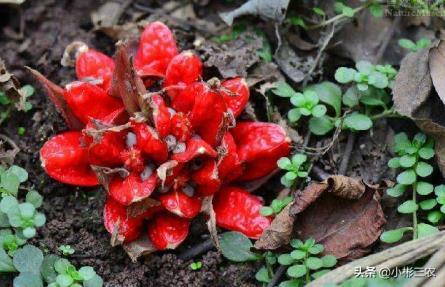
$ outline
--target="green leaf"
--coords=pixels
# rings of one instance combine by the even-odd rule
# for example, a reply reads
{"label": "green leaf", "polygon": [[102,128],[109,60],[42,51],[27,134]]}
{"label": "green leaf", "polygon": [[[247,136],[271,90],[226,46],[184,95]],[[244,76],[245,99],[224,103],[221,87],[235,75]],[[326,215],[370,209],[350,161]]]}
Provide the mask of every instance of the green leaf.
{"label": "green leaf", "polygon": [[22,230],[22,232],[24,237],[28,239],[32,238],[33,237],[36,235],[36,229],[32,227],[28,227]]}
{"label": "green leaf", "polygon": [[396,158],[391,158],[388,162],[388,167],[395,169],[400,167],[401,166],[400,163],[400,158],[398,157],[394,157]]}
{"label": "green leaf", "polygon": [[368,90],[368,85],[364,83],[358,83],[356,86],[359,91],[364,92]]}
{"label": "green leaf", "polygon": [[303,242],[301,240],[297,239],[293,239],[290,241],[290,245],[294,248],[301,248],[303,246]]}
{"label": "green leaf", "polygon": [[315,245],[315,240],[312,238],[310,238],[306,240],[303,245],[303,249],[304,247],[306,251],[307,250],[311,247]]}
{"label": "green leaf", "polygon": [[60,285],[60,287],[67,287],[71,285],[74,281],[72,277],[66,274],[59,274],[56,278],[56,283]]}
{"label": "green leaf", "polygon": [[401,167],[408,168],[413,166],[416,162],[416,157],[414,156],[409,155],[405,155],[399,158],[399,163]]}
{"label": "green leaf", "polygon": [[359,72],[366,75],[369,75],[373,70],[374,69],[372,64],[368,61],[361,60],[356,63],[356,67]]}
{"label": "green leaf", "polygon": [[16,198],[12,196],[5,196],[0,202],[0,208],[1,212],[6,213],[7,213],[12,209],[17,209],[18,207],[18,202]]}
{"label": "green leaf", "polygon": [[309,248],[308,252],[311,254],[318,254],[322,252],[323,252],[324,248],[322,244],[315,244],[315,245]]}
{"label": "green leaf", "polygon": [[38,192],[33,190],[33,191],[28,192],[26,196],[26,202],[31,203],[35,208],[39,208],[42,204],[43,200],[43,198]]}
{"label": "green leaf", "polygon": [[307,155],[298,153],[292,156],[292,158],[291,163],[292,161],[292,165],[296,166],[300,166],[307,161]]}
{"label": "green leaf", "polygon": [[412,41],[408,39],[402,38],[403,39],[399,39],[398,43],[401,47],[409,50],[413,52],[417,51],[417,45]]}
{"label": "green leaf", "polygon": [[427,160],[432,159],[430,158],[434,157],[434,149],[432,148],[426,147],[422,147],[418,152],[419,156],[424,159]]}
{"label": "green leaf", "polygon": [[310,90],[305,90],[303,94],[303,96],[304,94],[305,104],[307,104],[311,107],[315,106],[319,102],[319,98],[316,92],[312,90],[308,89]]}
{"label": "green leaf", "polygon": [[384,9],[382,5],[379,3],[374,3],[369,7],[371,14],[375,17],[379,17],[377,18],[383,17],[384,13]]}
{"label": "green leaf", "polygon": [[319,7],[315,7],[311,9],[315,12],[313,13],[315,13],[321,16],[325,16],[326,15],[324,11],[320,8]]}
{"label": "green leaf", "polygon": [[441,220],[444,215],[439,211],[432,211],[427,214],[428,221],[429,221],[434,224],[436,224]]}
{"label": "green leaf", "polygon": [[306,261],[306,265],[309,269],[313,270],[317,270],[323,267],[323,263],[321,259],[316,257],[308,257]]}
{"label": "green leaf", "polygon": [[348,88],[343,96],[342,100],[343,104],[351,108],[357,106],[359,103],[359,91],[358,91],[356,86],[351,86],[353,87]]}
{"label": "green leaf", "polygon": [[286,157],[281,157],[277,162],[277,166],[281,169],[287,170],[291,170],[292,168],[293,167],[290,159]]}
{"label": "green leaf", "polygon": [[309,89],[313,89],[317,94],[319,98],[320,101],[331,106],[334,110],[337,118],[338,117],[339,117],[341,113],[341,103],[342,97],[341,99],[342,93],[341,88],[337,85],[331,82],[326,81],[319,84],[316,84],[309,87]]}
{"label": "green leaf", "polygon": [[393,243],[397,242],[401,240],[403,236],[406,231],[412,230],[412,227],[404,227],[402,228],[396,229],[383,232],[380,237],[380,240],[386,243]]}
{"label": "green leaf", "polygon": [[13,272],[17,271],[16,270],[14,267],[12,259],[9,256],[2,247],[1,249],[0,247],[0,273]]}
{"label": "green leaf", "polygon": [[397,209],[399,213],[405,214],[412,213],[417,210],[418,210],[418,206],[415,201],[411,200],[406,200],[408,201],[403,202]]}
{"label": "green leaf", "polygon": [[237,262],[254,261],[259,259],[260,257],[259,255],[252,252],[250,250],[253,246],[250,240],[243,234],[239,232],[226,232],[221,235],[220,244],[222,254],[228,259],[232,261]]}
{"label": "green leaf", "polygon": [[294,181],[297,177],[297,174],[294,172],[290,171],[288,172],[284,175],[286,179],[286,180],[290,181]]}
{"label": "green leaf", "polygon": [[441,196],[443,195],[439,196],[438,195],[437,199],[436,199],[439,204],[444,205],[445,203],[445,196]]}
{"label": "green leaf", "polygon": [[399,174],[396,179],[399,184],[408,185],[410,185],[416,182],[416,174],[413,169],[409,169]]}
{"label": "green leaf", "polygon": [[257,272],[255,275],[255,279],[260,282],[266,283],[270,282],[271,278],[267,269],[265,266],[262,266]]}
{"label": "green leaf", "polygon": [[20,272],[28,272],[38,274],[40,273],[40,268],[42,264],[43,260],[43,254],[41,250],[36,247],[31,245],[25,245],[24,247],[16,251],[13,258],[13,263],[15,268]]}
{"label": "green leaf", "polygon": [[285,186],[286,187],[291,187],[293,185],[294,181],[291,181],[287,180],[285,176],[282,176],[280,180],[281,184]]}
{"label": "green leaf", "polygon": [[423,195],[427,195],[432,193],[434,189],[434,186],[432,184],[425,182],[418,182],[416,185],[416,190],[418,194]]}
{"label": "green leaf", "polygon": [[61,258],[55,262],[54,267],[57,273],[62,274],[66,274],[67,271],[70,266],[72,266],[72,265],[67,259]]}
{"label": "green leaf", "polygon": [[103,282],[102,278],[97,275],[95,275],[92,279],[83,282],[83,287],[101,287],[103,286]]}
{"label": "green leaf", "polygon": [[287,269],[287,275],[290,277],[295,278],[299,278],[305,275],[307,271],[307,270],[305,265],[293,265]]}
{"label": "green leaf", "polygon": [[354,9],[348,6],[344,5],[342,9],[342,14],[348,17],[352,18],[354,15],[355,14]]}
{"label": "green leaf", "polygon": [[425,38],[421,38],[423,39],[419,39],[416,43],[417,48],[421,48],[419,49],[425,48],[430,45],[431,41],[432,40]]}
{"label": "green leaf", "polygon": [[440,196],[445,196],[445,185],[441,184],[443,185],[439,185],[435,187],[434,191],[435,195]]}
{"label": "green leaf", "polygon": [[274,214],[274,212],[272,208],[267,206],[263,206],[262,208],[261,206],[260,213],[261,215],[265,216],[269,216]]}
{"label": "green leaf", "polygon": [[18,166],[14,165],[7,170],[9,171],[17,176],[17,179],[18,177],[20,183],[26,182],[28,178],[28,174],[26,170]]}
{"label": "green leaf", "polygon": [[320,270],[311,274],[312,278],[316,279],[328,273],[331,270],[325,269],[324,270]]}
{"label": "green leaf", "polygon": [[424,200],[420,202],[419,201],[419,205],[422,210],[430,210],[434,208],[437,204],[437,201],[434,199],[426,199],[428,200]]}
{"label": "green leaf", "polygon": [[[359,101],[365,105],[370,106],[379,106],[384,107],[386,106],[384,102],[374,94],[370,93],[368,94],[362,95],[359,100]],[[370,89],[366,90],[369,91]]]}
{"label": "green leaf", "polygon": [[402,151],[404,151],[411,146],[411,143],[406,134],[406,133],[401,132],[403,133],[396,134],[394,138],[395,145],[394,147],[394,151],[398,153]]}
{"label": "green leaf", "polygon": [[297,260],[301,260],[301,259],[305,258],[306,254],[306,252],[299,250],[295,250],[291,252],[290,255],[293,259]]}
{"label": "green leaf", "polygon": [[320,104],[315,106],[314,106],[311,112],[314,117],[321,117],[325,115],[327,111],[327,110],[326,106]]}
{"label": "green leaf", "polygon": [[41,278],[39,274],[32,273],[28,272],[22,272],[15,278],[14,279],[13,286],[16,287],[42,287],[44,286]]}
{"label": "green leaf", "polygon": [[34,218],[33,222],[35,227],[41,227],[45,224],[46,220],[46,218],[44,214],[42,213],[37,213],[34,217]]}
{"label": "green leaf", "polygon": [[382,89],[388,87],[389,81],[388,83],[388,78],[382,73],[375,71],[373,71],[369,76],[368,81],[369,85],[371,85],[377,88]]}
{"label": "green leaf", "polygon": [[56,261],[60,259],[58,256],[54,255],[48,255],[44,257],[41,268],[41,273],[45,281],[49,283],[55,282],[57,275],[58,275],[54,267]]}
{"label": "green leaf", "polygon": [[283,281],[277,286],[280,287],[300,287],[302,286],[301,281],[297,279],[298,280],[289,280]]}
{"label": "green leaf", "polygon": [[368,130],[373,126],[372,121],[368,116],[356,112],[349,115],[347,115],[344,121],[344,125],[348,128],[354,131],[361,131]]}
{"label": "green leaf", "polygon": [[92,279],[96,274],[93,267],[87,266],[83,266],[85,267],[81,267],[78,272],[85,282],[86,281]]}
{"label": "green leaf", "polygon": [[8,170],[0,175],[0,187],[1,187],[7,191],[12,195],[17,196],[20,183],[19,179],[15,174]]}
{"label": "green leaf", "polygon": [[295,92],[291,86],[285,82],[284,81],[280,81],[275,84],[276,88],[274,89],[272,89],[272,94],[273,93],[278,96],[283,97],[288,97],[288,98],[292,97],[295,93]]}
{"label": "green leaf", "polygon": [[415,169],[417,174],[418,175],[422,177],[426,177],[432,174],[433,170],[433,167],[429,164],[425,162],[418,162]]}
{"label": "green leaf", "polygon": [[421,238],[429,236],[435,234],[439,232],[439,230],[437,227],[424,223],[419,223],[417,226],[417,232],[418,238]]}
{"label": "green leaf", "polygon": [[26,202],[24,203],[20,203],[19,206],[20,213],[23,218],[28,219],[33,218],[33,217],[35,213],[35,207],[30,203]]}
{"label": "green leaf", "polygon": [[312,133],[319,136],[324,135],[331,131],[334,127],[334,125],[331,120],[328,117],[325,116],[321,117],[312,117],[309,121],[309,128]]}
{"label": "green leaf", "polygon": [[333,255],[325,255],[327,256],[323,256],[321,259],[323,263],[323,267],[328,268],[334,267],[337,263],[337,260],[335,256]]}
{"label": "green leaf", "polygon": [[388,188],[387,190],[387,194],[392,197],[399,197],[405,192],[406,188],[406,186],[405,185],[397,184],[392,188]]}
{"label": "green leaf", "polygon": [[294,106],[299,107],[303,107],[305,105],[306,101],[305,96],[301,93],[295,93],[290,99],[290,101]]}
{"label": "green leaf", "polygon": [[282,254],[278,257],[278,261],[280,265],[283,265],[287,266],[293,264],[295,260],[290,254]]}
{"label": "green leaf", "polygon": [[300,108],[294,108],[290,110],[289,109],[288,116],[289,121],[293,123],[298,121],[301,117],[301,115]]}
{"label": "green leaf", "polygon": [[413,145],[419,148],[423,146],[426,143],[427,139],[426,135],[422,133],[418,133],[414,136],[413,141]]}
{"label": "green leaf", "polygon": [[353,69],[345,67],[341,67],[337,69],[334,76],[336,81],[340,83],[345,84],[350,82],[353,81],[356,71]]}

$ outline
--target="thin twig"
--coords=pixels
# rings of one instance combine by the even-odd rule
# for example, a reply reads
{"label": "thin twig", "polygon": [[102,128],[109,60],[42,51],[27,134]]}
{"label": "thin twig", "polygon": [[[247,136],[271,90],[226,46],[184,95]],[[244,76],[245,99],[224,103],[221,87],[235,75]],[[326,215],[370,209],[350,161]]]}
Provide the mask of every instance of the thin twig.
{"label": "thin twig", "polygon": [[14,159],[17,154],[20,150],[16,143],[10,138],[3,134],[0,134],[0,146],[2,146],[4,141],[5,142],[7,143],[13,148],[9,150],[6,149],[6,147],[4,152],[0,152],[0,161],[14,162],[13,161]]}
{"label": "thin twig", "polygon": [[347,139],[347,143],[345,148],[340,166],[338,173],[339,174],[345,175],[346,172],[349,165],[349,163],[352,151],[355,143],[356,137],[356,133],[352,132],[350,132]]}
{"label": "thin twig", "polygon": [[189,260],[206,252],[214,248],[214,245],[212,239],[208,239],[195,245],[178,255],[178,258],[184,261]]}
{"label": "thin twig", "polygon": [[281,278],[284,274],[286,271],[288,266],[280,265],[277,269],[273,276],[271,280],[268,284],[267,287],[272,287],[277,286]]}

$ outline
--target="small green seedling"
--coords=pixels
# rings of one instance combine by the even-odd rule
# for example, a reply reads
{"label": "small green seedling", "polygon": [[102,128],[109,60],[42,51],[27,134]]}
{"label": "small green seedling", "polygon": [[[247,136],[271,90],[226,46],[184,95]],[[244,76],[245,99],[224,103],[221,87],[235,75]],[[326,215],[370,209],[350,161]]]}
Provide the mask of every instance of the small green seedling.
{"label": "small green seedling", "polygon": [[413,42],[412,40],[404,38],[403,38],[398,41],[399,46],[408,50],[411,52],[416,52],[420,50],[429,46],[431,42],[432,41],[426,38],[423,38],[417,41],[418,42]]}
{"label": "small green seedling", "polygon": [[62,245],[57,249],[65,256],[71,255],[75,253],[75,250],[69,245]]}
{"label": "small green seedling", "polygon": [[[413,240],[422,237],[438,232],[436,227],[423,223],[418,223],[417,213],[419,209],[429,210],[435,207],[431,205],[435,202],[425,201],[417,202],[417,196],[427,196],[433,193],[435,187],[426,181],[419,179],[429,177],[433,172],[433,166],[427,162],[434,157],[434,141],[421,133],[416,134],[411,142],[405,133],[400,133],[395,136],[394,152],[398,155],[388,162],[388,167],[396,169],[400,169],[403,171],[398,174],[396,179],[397,183],[394,187],[387,189],[387,194],[393,197],[399,197],[409,190],[412,192],[412,197],[398,206],[398,212],[404,214],[412,214],[413,220],[413,227],[404,227],[397,229],[384,232],[381,236],[381,240],[388,243],[394,243],[402,239],[405,232],[410,231],[413,233]],[[440,188],[436,190],[440,192]]]}
{"label": "small green seedling", "polygon": [[14,165],[7,169],[7,170],[0,166],[0,195],[3,197],[11,195],[13,196],[17,196],[20,184],[25,182],[28,178],[28,174],[26,170],[18,166]]}
{"label": "small green seedling", "polygon": [[307,178],[308,172],[306,165],[307,161],[307,156],[303,154],[294,154],[291,159],[284,157],[280,158],[277,162],[278,167],[283,170],[287,171],[281,178],[281,182],[285,187],[290,187],[296,184],[297,180],[303,178]]}
{"label": "small green seedling", "polygon": [[202,262],[198,261],[196,262],[194,262],[190,264],[190,268],[195,271],[195,270],[199,270],[201,269],[203,265]]}
{"label": "small green seedling", "polygon": [[10,115],[14,108],[18,110],[24,111],[26,112],[32,109],[32,104],[28,101],[30,97],[34,94],[34,88],[30,85],[25,85],[18,90],[19,94],[20,94],[20,98],[17,102],[9,98],[4,92],[0,91],[0,125],[6,120],[8,119]]}
{"label": "small green seedling", "polygon": [[35,191],[34,195],[27,196],[28,201],[23,203],[19,203],[15,197],[11,196],[7,196],[3,198],[0,202],[0,212],[6,215],[3,219],[7,218],[7,222],[2,222],[4,227],[8,222],[10,226],[16,228],[21,235],[26,238],[31,238],[35,236],[37,227],[42,227],[45,223],[46,219],[44,214],[36,211],[36,208],[40,207],[42,201],[38,199],[39,195]]}
{"label": "small green seedling", "polygon": [[[292,279],[287,281],[282,282],[279,286],[301,286],[305,283],[309,283],[313,279],[315,279],[325,274],[338,263],[335,256],[331,255],[327,255],[320,257],[319,256],[324,250],[324,246],[321,244],[316,244],[315,239],[309,239],[304,242],[297,239],[293,239],[290,244],[294,249],[290,253],[282,254],[278,257],[278,264],[285,266],[289,266],[287,270],[287,275]],[[288,285],[293,284],[295,285]]]}
{"label": "small green seedling", "polygon": [[[57,272],[57,276],[55,282],[50,283],[47,287],[78,287],[85,286],[85,282],[89,282],[97,277],[96,273],[93,268],[88,266],[82,267],[78,270],[68,260],[64,259],[60,259],[55,262],[54,267],[55,271]],[[99,286],[98,284],[94,286]]]}
{"label": "small green seedling", "polygon": [[281,199],[275,199],[272,201],[270,206],[263,206],[260,210],[261,215],[266,216],[268,216],[280,213],[289,203],[293,201],[293,197],[291,196],[287,196]]}
{"label": "small green seedling", "polygon": [[19,247],[25,244],[27,239],[22,236],[20,235],[22,234],[13,234],[11,230],[9,229],[4,229],[0,230],[0,248],[1,248],[6,251],[8,255],[12,257]]}

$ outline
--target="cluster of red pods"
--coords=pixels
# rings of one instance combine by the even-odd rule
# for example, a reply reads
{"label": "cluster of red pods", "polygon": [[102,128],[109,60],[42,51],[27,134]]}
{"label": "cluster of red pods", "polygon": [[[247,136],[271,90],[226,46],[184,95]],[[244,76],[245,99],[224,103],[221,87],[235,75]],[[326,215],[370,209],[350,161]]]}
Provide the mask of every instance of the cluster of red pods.
{"label": "cluster of red pods", "polygon": [[104,210],[104,224],[117,243],[128,243],[142,237],[147,237],[157,250],[172,249],[178,246],[188,235],[191,220],[204,210],[204,200],[211,200],[217,225],[223,228],[241,232],[251,238],[258,238],[270,224],[271,218],[260,215],[261,199],[242,188],[240,184],[264,177],[276,169],[276,161],[290,152],[289,140],[283,128],[272,123],[245,121],[236,122],[236,118],[241,114],[249,98],[249,89],[244,79],[234,78],[223,80],[212,79],[207,82],[202,81],[202,63],[198,56],[189,51],[179,53],[173,34],[167,26],[159,22],[152,22],[144,30],[132,54],[127,43],[118,43],[114,59],[98,51],[84,47],[78,49],[75,62],[78,81],[73,82],[62,88],[51,82],[36,71],[32,71],[47,90],[49,96],[71,130],[50,138],[40,150],[42,165],[49,176],[63,183],[80,186],[94,186],[102,184],[108,192]]}

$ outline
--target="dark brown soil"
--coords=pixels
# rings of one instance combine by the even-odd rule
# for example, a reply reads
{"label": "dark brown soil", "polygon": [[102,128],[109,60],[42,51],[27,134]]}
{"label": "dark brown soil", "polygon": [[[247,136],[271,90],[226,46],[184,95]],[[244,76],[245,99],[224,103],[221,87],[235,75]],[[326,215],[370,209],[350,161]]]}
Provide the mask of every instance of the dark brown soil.
{"label": "dark brown soil", "polygon": [[[70,244],[77,251],[70,258],[77,266],[90,265],[104,278],[105,286],[112,287],[123,286],[127,287],[150,286],[257,286],[254,276],[258,266],[243,264],[232,265],[222,259],[221,255],[213,250],[195,259],[203,263],[202,269],[193,272],[189,266],[192,261],[183,262],[173,254],[158,254],[147,258],[144,262],[132,263],[120,247],[112,248],[109,244],[109,236],[102,224],[102,211],[104,192],[101,188],[87,190],[60,184],[47,177],[40,166],[38,150],[47,138],[67,128],[40,88],[36,86],[36,94],[32,97],[33,109],[26,114],[17,112],[1,127],[1,132],[12,138],[19,146],[21,150],[15,161],[29,171],[31,184],[45,196],[45,202],[43,208],[47,218],[47,224],[39,230],[39,236],[32,241],[48,253],[56,253],[59,245]],[[30,66],[37,69],[56,83],[64,84],[74,78],[73,70],[61,67],[60,60],[65,46],[74,40],[82,40],[101,50],[112,53],[113,41],[105,36],[91,31],[90,13],[101,1],[40,0],[42,1],[27,1],[20,9],[1,5],[0,22],[2,29],[0,36],[1,57],[5,60],[10,72],[14,73],[24,83],[34,83],[23,67]],[[182,251],[203,240],[200,236],[196,235],[187,241],[182,247]],[[17,127],[23,127],[27,130],[24,136],[17,136]],[[197,230],[202,230],[197,222]]]}

